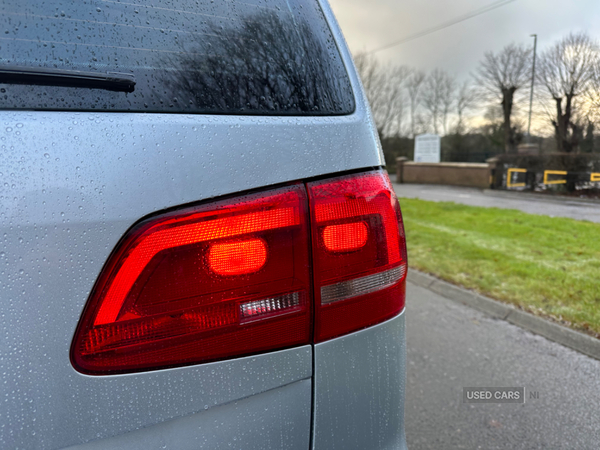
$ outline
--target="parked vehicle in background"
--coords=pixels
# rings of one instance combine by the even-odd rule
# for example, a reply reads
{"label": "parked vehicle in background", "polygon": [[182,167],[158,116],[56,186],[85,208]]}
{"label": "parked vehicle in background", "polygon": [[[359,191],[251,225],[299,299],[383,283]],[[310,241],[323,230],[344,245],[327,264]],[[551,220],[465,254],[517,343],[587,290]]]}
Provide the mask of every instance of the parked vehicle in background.
{"label": "parked vehicle in background", "polygon": [[405,449],[403,414],[405,357],[404,318],[406,252],[399,204],[386,174],[377,136],[348,51],[327,4],[316,0],[164,1],[4,2],[0,82],[1,151],[0,267],[2,406],[0,410],[0,448],[217,449]]}

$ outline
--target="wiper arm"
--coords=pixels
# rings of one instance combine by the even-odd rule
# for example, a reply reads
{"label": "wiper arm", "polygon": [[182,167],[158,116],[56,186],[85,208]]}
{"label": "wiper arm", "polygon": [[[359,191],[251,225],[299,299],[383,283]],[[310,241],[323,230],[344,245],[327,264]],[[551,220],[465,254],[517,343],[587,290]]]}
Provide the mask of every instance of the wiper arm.
{"label": "wiper arm", "polygon": [[134,92],[136,82],[133,75],[121,73],[108,73],[104,74],[100,73],[58,69],[42,68],[35,68],[11,66],[0,66],[0,83],[11,84],[36,85],[76,87],[122,92]]}

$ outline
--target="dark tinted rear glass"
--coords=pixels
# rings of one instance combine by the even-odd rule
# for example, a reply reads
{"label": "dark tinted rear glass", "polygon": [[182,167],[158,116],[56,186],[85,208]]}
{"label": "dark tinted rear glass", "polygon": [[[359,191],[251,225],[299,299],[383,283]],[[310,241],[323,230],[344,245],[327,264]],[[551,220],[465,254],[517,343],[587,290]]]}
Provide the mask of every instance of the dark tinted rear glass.
{"label": "dark tinted rear glass", "polygon": [[347,114],[354,110],[354,101],[348,77],[328,27],[316,0],[215,0],[39,1],[3,0],[0,18],[0,67],[48,68],[71,71],[126,74],[135,78],[135,89],[131,93],[92,88],[0,83],[0,109],[80,110],[292,115],[314,115]]}

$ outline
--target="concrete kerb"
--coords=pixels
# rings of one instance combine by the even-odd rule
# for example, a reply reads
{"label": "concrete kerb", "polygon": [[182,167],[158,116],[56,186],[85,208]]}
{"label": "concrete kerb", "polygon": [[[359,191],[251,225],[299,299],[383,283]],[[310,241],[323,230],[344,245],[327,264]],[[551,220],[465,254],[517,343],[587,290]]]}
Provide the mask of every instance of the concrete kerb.
{"label": "concrete kerb", "polygon": [[584,206],[593,205],[600,206],[600,199],[592,199],[555,195],[557,196],[552,196],[545,194],[539,194],[528,192],[507,191],[496,189],[484,189],[483,193],[487,195],[498,197],[514,199],[520,199],[540,201],[558,204],[563,204],[568,203],[572,205],[577,204]]}
{"label": "concrete kerb", "polygon": [[426,288],[446,298],[471,307],[480,311],[494,318],[504,320],[515,325],[591,357],[600,361],[600,340],[588,335],[581,333],[508,305],[438,279],[430,275],[411,269],[408,273],[408,281],[419,286]]}

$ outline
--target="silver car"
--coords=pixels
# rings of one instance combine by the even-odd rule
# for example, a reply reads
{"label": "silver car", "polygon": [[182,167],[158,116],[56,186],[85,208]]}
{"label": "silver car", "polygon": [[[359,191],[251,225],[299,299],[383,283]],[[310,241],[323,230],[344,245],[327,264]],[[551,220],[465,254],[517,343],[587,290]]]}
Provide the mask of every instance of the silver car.
{"label": "silver car", "polygon": [[405,360],[404,319],[406,252],[400,209],[386,173],[377,135],[352,60],[328,4],[323,0],[150,0],[30,1],[3,0],[0,42],[0,236],[0,364],[1,368],[0,449],[405,449],[403,412]]}

